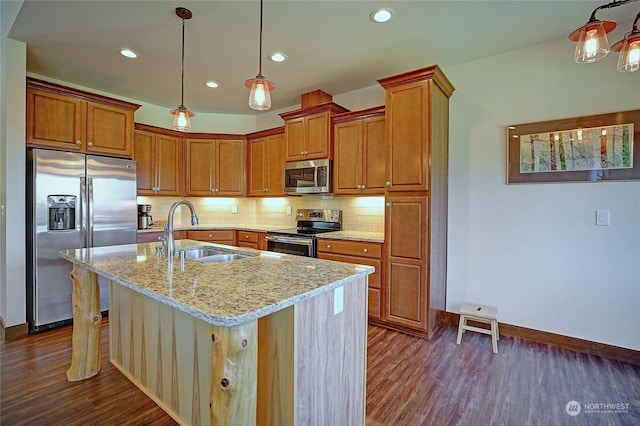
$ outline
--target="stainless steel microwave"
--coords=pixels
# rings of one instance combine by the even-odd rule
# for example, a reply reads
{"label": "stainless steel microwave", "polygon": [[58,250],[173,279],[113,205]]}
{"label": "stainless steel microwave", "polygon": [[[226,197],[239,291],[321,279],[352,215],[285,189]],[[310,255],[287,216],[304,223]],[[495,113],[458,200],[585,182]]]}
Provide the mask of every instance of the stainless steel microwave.
{"label": "stainless steel microwave", "polygon": [[285,193],[292,194],[326,194],[331,193],[332,188],[331,183],[331,160],[326,159],[314,160],[285,163],[284,187]]}

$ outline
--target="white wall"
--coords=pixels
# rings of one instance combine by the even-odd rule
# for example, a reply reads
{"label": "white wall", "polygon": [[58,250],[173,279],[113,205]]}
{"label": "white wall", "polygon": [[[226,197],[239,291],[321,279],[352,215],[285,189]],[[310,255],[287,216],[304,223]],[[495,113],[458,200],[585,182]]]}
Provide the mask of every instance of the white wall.
{"label": "white wall", "polygon": [[2,24],[0,59],[0,118],[0,204],[6,207],[6,219],[0,218],[0,316],[7,327],[24,323],[26,316],[25,232],[24,212],[25,204],[25,170],[26,164],[24,144],[25,136],[25,89],[26,44],[5,38],[23,2],[0,2],[0,20]]}
{"label": "white wall", "polygon": [[[572,61],[573,44],[565,40],[559,41],[443,69],[456,88],[450,106],[449,242],[447,310],[456,312],[462,302],[470,301],[497,306],[502,322],[633,349],[640,350],[640,181],[550,184],[506,185],[506,125],[636,109],[640,107],[640,73],[622,74],[616,70],[617,54],[612,54],[599,63],[579,65]],[[611,210],[611,227],[595,226],[595,209]]]}

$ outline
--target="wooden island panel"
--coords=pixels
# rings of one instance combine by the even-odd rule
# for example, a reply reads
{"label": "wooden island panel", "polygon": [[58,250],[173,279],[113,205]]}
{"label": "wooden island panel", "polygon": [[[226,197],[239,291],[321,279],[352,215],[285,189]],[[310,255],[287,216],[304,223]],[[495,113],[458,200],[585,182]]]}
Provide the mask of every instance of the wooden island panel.
{"label": "wooden island panel", "polygon": [[249,425],[318,424],[365,425],[365,378],[366,364],[367,278],[360,278],[343,286],[344,296],[344,310],[334,315],[334,291],[325,292],[255,321],[232,327],[214,326],[112,281],[110,285],[110,361],[129,379],[180,424],[245,424]]}

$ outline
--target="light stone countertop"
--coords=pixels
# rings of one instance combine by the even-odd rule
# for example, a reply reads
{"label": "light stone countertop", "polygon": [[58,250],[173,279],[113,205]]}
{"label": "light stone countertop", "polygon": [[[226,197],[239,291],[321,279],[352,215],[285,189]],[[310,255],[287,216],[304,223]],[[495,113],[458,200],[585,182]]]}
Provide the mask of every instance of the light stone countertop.
{"label": "light stone countertop", "polygon": [[369,275],[374,271],[373,267],[256,250],[190,240],[177,240],[176,248],[212,246],[226,252],[248,254],[254,257],[219,263],[206,263],[187,259],[182,266],[177,256],[172,260],[156,255],[156,248],[160,243],[134,244],[86,249],[65,250],[59,253],[61,257],[129,288],[211,324],[221,326],[235,326],[273,313],[319,294],[341,286],[355,279]]}
{"label": "light stone countertop", "polygon": [[384,243],[384,233],[376,232],[354,231],[337,231],[333,232],[323,233],[317,235],[318,238],[337,239],[348,240]]}

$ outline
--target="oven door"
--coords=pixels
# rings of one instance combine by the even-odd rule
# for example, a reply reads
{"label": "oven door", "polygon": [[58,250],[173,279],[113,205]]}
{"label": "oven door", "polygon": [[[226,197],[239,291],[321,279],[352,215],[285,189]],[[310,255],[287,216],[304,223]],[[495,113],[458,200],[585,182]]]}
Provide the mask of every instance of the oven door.
{"label": "oven door", "polygon": [[296,237],[268,234],[266,237],[268,251],[310,257],[316,257],[315,246],[315,239],[306,237]]}

